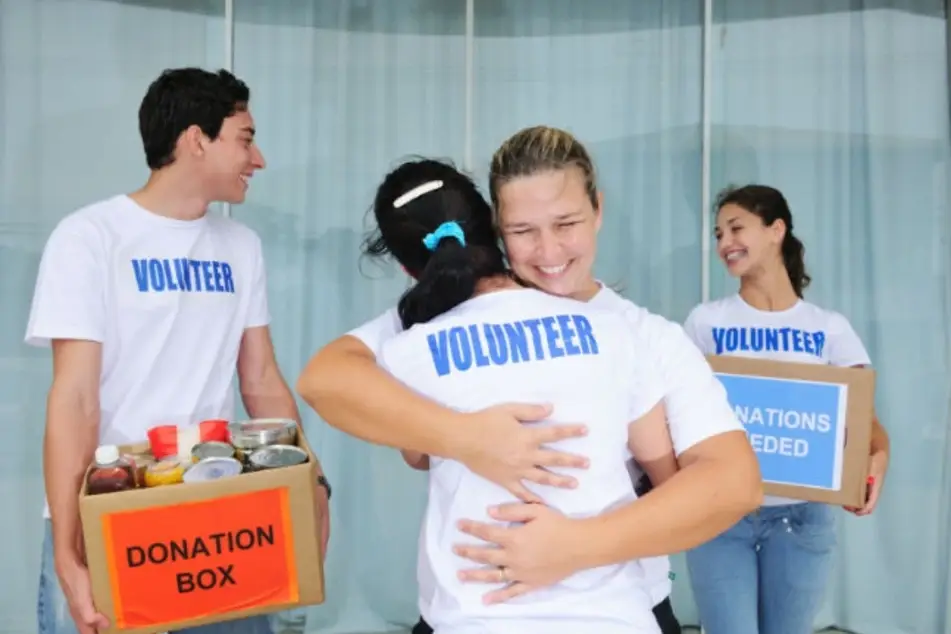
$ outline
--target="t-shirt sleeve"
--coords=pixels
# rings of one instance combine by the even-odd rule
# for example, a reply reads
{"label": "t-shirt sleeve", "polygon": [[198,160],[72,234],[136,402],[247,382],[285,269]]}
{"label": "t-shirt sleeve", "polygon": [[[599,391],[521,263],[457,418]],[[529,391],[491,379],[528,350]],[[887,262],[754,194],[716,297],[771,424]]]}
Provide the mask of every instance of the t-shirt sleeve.
{"label": "t-shirt sleeve", "polygon": [[106,285],[108,278],[106,258],[100,237],[94,225],[80,217],[70,216],[59,223],[51,234],[43,250],[38,271],[25,338],[27,345],[48,346],[53,339],[73,339],[103,342],[106,332]]}
{"label": "t-shirt sleeve", "polygon": [[638,319],[629,311],[624,314],[625,320],[625,326],[628,330],[631,341],[627,384],[630,390],[628,417],[627,421],[634,421],[639,419],[649,412],[653,407],[663,400],[665,391],[663,377],[656,372],[656,359],[652,358],[653,351],[647,338],[638,327]]}
{"label": "t-shirt sleeve", "polygon": [[830,326],[828,340],[825,345],[828,346],[828,358],[831,365],[846,367],[872,365],[869,356],[861,340],[847,319],[839,313],[834,313]]}
{"label": "t-shirt sleeve", "polygon": [[260,238],[254,233],[251,275],[250,301],[247,319],[245,325],[246,329],[270,325],[270,319],[266,273],[266,266],[264,261],[262,244]]}
{"label": "t-shirt sleeve", "polygon": [[390,308],[379,316],[346,333],[358,339],[372,351],[375,356],[380,357],[383,345],[402,331],[396,308]]}
{"label": "t-shirt sleeve", "polygon": [[709,353],[711,347],[702,334],[702,306],[696,306],[690,313],[684,323],[683,330],[688,337],[704,354]]}
{"label": "t-shirt sleeve", "polygon": [[678,456],[692,447],[707,439],[725,432],[742,431],[743,427],[729,403],[726,391],[701,352],[680,325],[652,314],[644,323],[645,329],[649,328],[653,356],[657,372],[664,384],[664,400],[670,432],[675,452]]}

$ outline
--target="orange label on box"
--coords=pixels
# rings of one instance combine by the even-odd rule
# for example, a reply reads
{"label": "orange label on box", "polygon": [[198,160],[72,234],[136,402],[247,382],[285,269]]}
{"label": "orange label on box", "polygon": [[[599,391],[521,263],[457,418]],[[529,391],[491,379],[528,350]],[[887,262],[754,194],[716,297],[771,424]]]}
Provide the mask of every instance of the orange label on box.
{"label": "orange label on box", "polygon": [[102,519],[114,605],[115,623],[120,629],[159,625],[271,605],[298,602],[299,596],[287,488],[277,488],[202,501],[107,514]]}

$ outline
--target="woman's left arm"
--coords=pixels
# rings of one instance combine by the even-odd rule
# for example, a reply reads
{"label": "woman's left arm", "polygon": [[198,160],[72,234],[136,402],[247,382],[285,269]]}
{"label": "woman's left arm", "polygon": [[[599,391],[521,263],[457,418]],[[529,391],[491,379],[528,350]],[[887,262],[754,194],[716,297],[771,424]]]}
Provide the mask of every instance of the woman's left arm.
{"label": "woman's left arm", "polygon": [[844,506],[846,510],[858,516],[865,516],[871,514],[876,508],[888,469],[890,453],[890,441],[887,431],[881,423],[877,413],[873,411],[873,415],[867,483],[867,492],[865,504],[861,507]]}
{"label": "woman's left arm", "polygon": [[[890,445],[888,434],[881,423],[873,407],[873,415],[867,479],[867,491],[865,503],[862,507],[843,507],[858,516],[870,515],[877,506],[885,479],[889,461]],[[844,315],[836,313],[830,325],[828,359],[831,364],[844,367],[871,368],[871,360],[860,338]]]}

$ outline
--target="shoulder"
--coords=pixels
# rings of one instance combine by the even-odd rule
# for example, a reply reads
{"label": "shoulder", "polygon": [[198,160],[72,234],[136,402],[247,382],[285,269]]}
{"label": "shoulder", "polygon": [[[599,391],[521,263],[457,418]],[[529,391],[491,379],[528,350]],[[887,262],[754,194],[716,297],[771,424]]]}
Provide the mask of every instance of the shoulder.
{"label": "shoulder", "polygon": [[65,232],[75,234],[87,234],[91,235],[98,234],[107,226],[123,216],[124,208],[121,195],[86,205],[68,214],[57,223],[54,232]]}
{"label": "shoulder", "polygon": [[259,249],[261,248],[261,240],[259,235],[251,228],[243,223],[232,218],[218,215],[209,215],[207,219],[209,228],[213,231],[221,234],[231,241],[245,243]]}
{"label": "shoulder", "polygon": [[111,233],[109,229],[122,212],[120,197],[113,197],[84,206],[68,214],[56,223],[47,240],[45,251],[59,251],[65,249],[72,251],[79,249],[98,251],[103,249]]}
{"label": "shoulder", "polygon": [[694,307],[688,315],[685,323],[690,324],[703,325],[716,323],[737,309],[737,305],[736,296],[728,296],[723,298],[703,302]]}
{"label": "shoulder", "polygon": [[801,329],[813,331],[820,341],[824,341],[823,355],[830,364],[841,366],[858,366],[871,364],[868,352],[859,336],[848,319],[843,314],[833,310],[823,308],[809,302],[802,302],[801,321],[795,325]]}
{"label": "shoulder", "polygon": [[831,309],[824,308],[808,301],[803,300],[800,305],[799,318],[802,327],[808,327],[820,329],[825,329],[831,332],[840,331],[844,329],[851,330],[851,325],[848,319],[841,313]]}
{"label": "shoulder", "polygon": [[377,356],[380,356],[385,344],[402,333],[402,326],[396,307],[391,307],[373,319],[351,330],[346,334],[359,340]]}

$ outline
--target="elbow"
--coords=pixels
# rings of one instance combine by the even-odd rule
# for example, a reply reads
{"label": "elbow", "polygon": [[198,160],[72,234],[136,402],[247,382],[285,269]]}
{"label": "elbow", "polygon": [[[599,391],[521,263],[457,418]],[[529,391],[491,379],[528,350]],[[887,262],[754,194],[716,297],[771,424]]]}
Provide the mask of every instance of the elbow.
{"label": "elbow", "polygon": [[764,496],[764,490],[762,477],[757,458],[751,447],[742,460],[733,461],[732,468],[734,472],[734,486],[736,510],[738,516],[742,517],[762,507]]}
{"label": "elbow", "polygon": [[430,459],[428,454],[413,451],[403,450],[401,453],[405,463],[411,468],[418,471],[428,471],[430,468]]}
{"label": "elbow", "polygon": [[330,369],[327,362],[322,358],[322,354],[318,353],[310,362],[297,379],[294,389],[297,395],[320,415],[322,415],[321,408],[325,405],[327,400],[334,392],[334,373]]}

